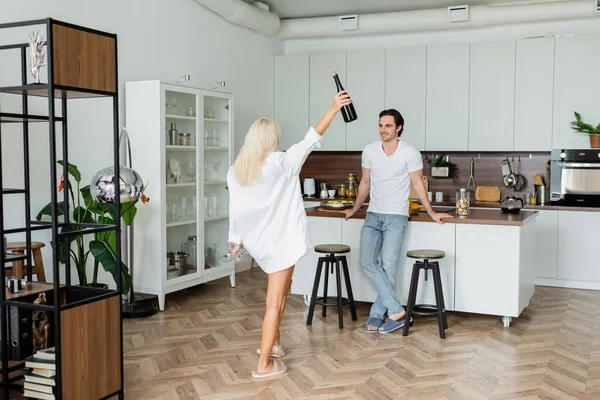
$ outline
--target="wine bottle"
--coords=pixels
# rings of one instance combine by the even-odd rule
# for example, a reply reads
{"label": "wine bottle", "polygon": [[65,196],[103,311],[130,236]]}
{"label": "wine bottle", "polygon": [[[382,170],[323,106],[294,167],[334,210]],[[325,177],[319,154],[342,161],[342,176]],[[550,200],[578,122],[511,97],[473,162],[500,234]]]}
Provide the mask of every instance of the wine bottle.
{"label": "wine bottle", "polygon": [[[347,123],[351,122],[357,119],[357,115],[353,103],[345,105],[341,108],[341,112],[344,120]],[[336,86],[338,92],[345,90],[342,85],[336,72],[334,70],[333,76]]]}

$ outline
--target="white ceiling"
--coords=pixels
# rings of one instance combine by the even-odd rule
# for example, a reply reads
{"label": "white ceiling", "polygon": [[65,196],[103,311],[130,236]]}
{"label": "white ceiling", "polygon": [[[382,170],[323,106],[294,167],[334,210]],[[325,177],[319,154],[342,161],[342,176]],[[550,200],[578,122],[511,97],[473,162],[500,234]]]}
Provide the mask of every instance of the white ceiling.
{"label": "white ceiling", "polygon": [[507,3],[516,4],[522,4],[557,1],[558,0],[438,0],[258,0],[264,3],[268,4],[273,12],[283,19],[322,16],[334,16],[352,14],[379,13],[427,9],[444,8],[455,5],[479,5]]}

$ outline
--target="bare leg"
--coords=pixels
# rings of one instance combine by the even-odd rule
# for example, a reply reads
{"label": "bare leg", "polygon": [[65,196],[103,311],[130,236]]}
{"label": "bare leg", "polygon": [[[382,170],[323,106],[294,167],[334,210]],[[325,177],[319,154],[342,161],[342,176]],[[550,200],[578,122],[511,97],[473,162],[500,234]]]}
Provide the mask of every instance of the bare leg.
{"label": "bare leg", "polygon": [[274,370],[275,366],[270,358],[273,347],[278,336],[280,321],[282,317],[286,298],[293,272],[295,266],[293,266],[282,271],[276,272],[268,275],[268,287],[266,303],[266,311],[263,323],[260,356],[257,371],[261,373],[269,372]]}
{"label": "bare leg", "polygon": [[[280,316],[280,321],[282,320],[286,305],[287,297],[290,291],[292,281],[291,276],[286,290],[283,299]],[[280,336],[280,330],[278,329],[277,335],[274,346],[276,347],[281,345]]]}

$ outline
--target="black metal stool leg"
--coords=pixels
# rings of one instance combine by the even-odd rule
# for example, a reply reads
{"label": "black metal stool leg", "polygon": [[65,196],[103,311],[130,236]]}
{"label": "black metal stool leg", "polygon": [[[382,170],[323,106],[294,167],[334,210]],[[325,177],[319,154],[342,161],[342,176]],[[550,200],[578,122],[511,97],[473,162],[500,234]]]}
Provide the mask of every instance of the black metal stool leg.
{"label": "black metal stool leg", "polygon": [[318,289],[320,281],[320,278],[322,270],[322,266],[324,261],[324,257],[319,257],[318,261],[312,292],[308,313],[307,320],[306,324],[311,326],[313,317],[315,305],[317,298]]}
{"label": "black metal stool leg", "polygon": [[323,296],[322,317],[326,317],[326,307],[328,306],[324,305],[328,302],[328,278],[329,272],[332,267],[330,259],[328,255],[326,258],[325,256],[325,273],[324,277]]}
{"label": "black metal stool leg", "polygon": [[414,264],[412,274],[409,293],[408,299],[407,310],[405,317],[405,323],[403,327],[403,336],[407,336],[409,331],[409,327],[413,309],[416,299],[419,275],[420,270],[417,264]]}
{"label": "black metal stool leg", "polygon": [[352,289],[347,261],[345,256],[341,256],[337,258],[342,262],[343,272],[346,286],[351,313],[352,319],[353,321],[357,321],[357,316],[355,304]]}
{"label": "black metal stool leg", "polygon": [[337,259],[335,259],[336,273],[337,298],[338,312],[339,324],[339,328],[342,329],[343,327],[343,322],[342,299],[342,293],[341,280],[340,261]]}
{"label": "black metal stool leg", "polygon": [[442,317],[443,321],[444,329],[448,329],[448,325],[446,313],[445,303],[442,284],[441,275],[439,267],[439,263],[436,262],[434,271],[436,275],[438,282],[440,296],[442,309]]}
{"label": "black metal stool leg", "polygon": [[443,301],[441,289],[441,281],[439,273],[439,267],[434,264],[433,266],[434,274],[434,289],[436,301],[438,321],[440,336],[443,339],[445,339],[445,326],[443,312]]}

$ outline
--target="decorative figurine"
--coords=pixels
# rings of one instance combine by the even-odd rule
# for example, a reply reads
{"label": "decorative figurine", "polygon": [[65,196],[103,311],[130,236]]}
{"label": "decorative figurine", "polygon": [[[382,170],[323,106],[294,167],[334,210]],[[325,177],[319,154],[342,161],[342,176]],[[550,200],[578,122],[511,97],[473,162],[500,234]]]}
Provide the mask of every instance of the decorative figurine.
{"label": "decorative figurine", "polygon": [[30,43],[29,41],[30,49],[30,71],[34,78],[35,83],[39,85],[40,81],[39,75],[41,66],[42,67],[47,65],[44,62],[45,53],[43,48],[44,44],[44,40],[42,36],[40,36],[38,32],[30,34]]}
{"label": "decorative figurine", "polygon": [[[46,311],[40,310],[34,310],[32,314],[32,322],[33,344],[34,351],[38,351],[48,348],[49,338],[50,322]],[[40,293],[38,297],[34,302],[34,304],[46,304],[46,293]]]}

